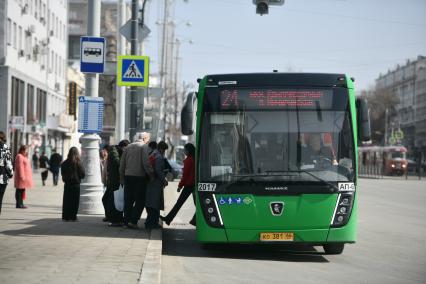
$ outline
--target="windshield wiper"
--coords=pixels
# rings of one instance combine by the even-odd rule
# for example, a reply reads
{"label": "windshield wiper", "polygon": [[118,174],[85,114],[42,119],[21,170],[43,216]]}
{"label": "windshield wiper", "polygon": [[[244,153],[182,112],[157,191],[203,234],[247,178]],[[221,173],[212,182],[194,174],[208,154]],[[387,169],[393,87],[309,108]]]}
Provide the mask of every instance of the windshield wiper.
{"label": "windshield wiper", "polygon": [[330,182],[327,181],[315,175],[308,171],[304,170],[298,170],[294,171],[269,171],[272,173],[305,173],[312,177],[313,177],[317,180],[323,183],[324,184],[328,185],[334,189],[338,190],[338,187]]}

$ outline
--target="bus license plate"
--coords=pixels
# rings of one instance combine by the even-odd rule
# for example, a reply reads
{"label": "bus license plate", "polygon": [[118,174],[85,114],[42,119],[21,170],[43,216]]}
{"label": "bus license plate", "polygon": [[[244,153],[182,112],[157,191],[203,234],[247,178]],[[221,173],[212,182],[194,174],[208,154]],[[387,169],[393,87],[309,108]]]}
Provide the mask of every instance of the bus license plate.
{"label": "bus license plate", "polygon": [[260,241],[294,241],[294,233],[284,232],[279,232],[275,233],[260,233]]}

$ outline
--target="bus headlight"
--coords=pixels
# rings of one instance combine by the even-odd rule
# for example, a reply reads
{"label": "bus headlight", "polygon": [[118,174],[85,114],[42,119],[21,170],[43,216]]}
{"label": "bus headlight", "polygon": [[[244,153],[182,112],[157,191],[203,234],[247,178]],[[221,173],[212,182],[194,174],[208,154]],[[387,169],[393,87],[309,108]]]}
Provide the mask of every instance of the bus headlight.
{"label": "bus headlight", "polygon": [[354,192],[347,192],[339,194],[336,205],[335,209],[331,223],[331,227],[341,227],[347,224],[349,220],[354,200]]}
{"label": "bus headlight", "polygon": [[198,192],[199,196],[201,202],[200,203],[203,214],[203,216],[209,226],[217,228],[223,228],[223,224],[219,209],[217,203],[216,199],[214,194],[206,192]]}
{"label": "bus headlight", "polygon": [[394,168],[395,168],[395,164],[391,164],[391,167]]}

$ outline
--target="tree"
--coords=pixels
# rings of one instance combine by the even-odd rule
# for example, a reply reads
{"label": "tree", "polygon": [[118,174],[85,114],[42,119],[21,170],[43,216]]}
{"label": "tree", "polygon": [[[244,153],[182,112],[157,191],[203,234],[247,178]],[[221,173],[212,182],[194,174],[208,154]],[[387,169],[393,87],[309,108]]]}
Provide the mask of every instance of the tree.
{"label": "tree", "polygon": [[[397,114],[396,109],[396,105],[399,104],[399,98],[392,89],[369,89],[371,90],[362,91],[360,96],[367,98],[369,106],[370,112],[371,127],[372,135],[372,143],[378,145],[383,144],[385,132],[386,118],[388,119],[387,123]],[[388,112],[386,117],[386,108]]]}

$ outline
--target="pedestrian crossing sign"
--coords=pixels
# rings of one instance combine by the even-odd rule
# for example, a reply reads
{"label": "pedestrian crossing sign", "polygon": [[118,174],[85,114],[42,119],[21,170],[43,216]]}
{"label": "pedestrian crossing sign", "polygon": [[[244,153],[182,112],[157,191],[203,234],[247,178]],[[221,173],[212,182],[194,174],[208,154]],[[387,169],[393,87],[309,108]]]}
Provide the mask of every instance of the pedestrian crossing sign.
{"label": "pedestrian crossing sign", "polygon": [[133,86],[146,87],[148,86],[149,72],[149,58],[148,56],[118,55],[117,70],[117,84],[120,86]]}

